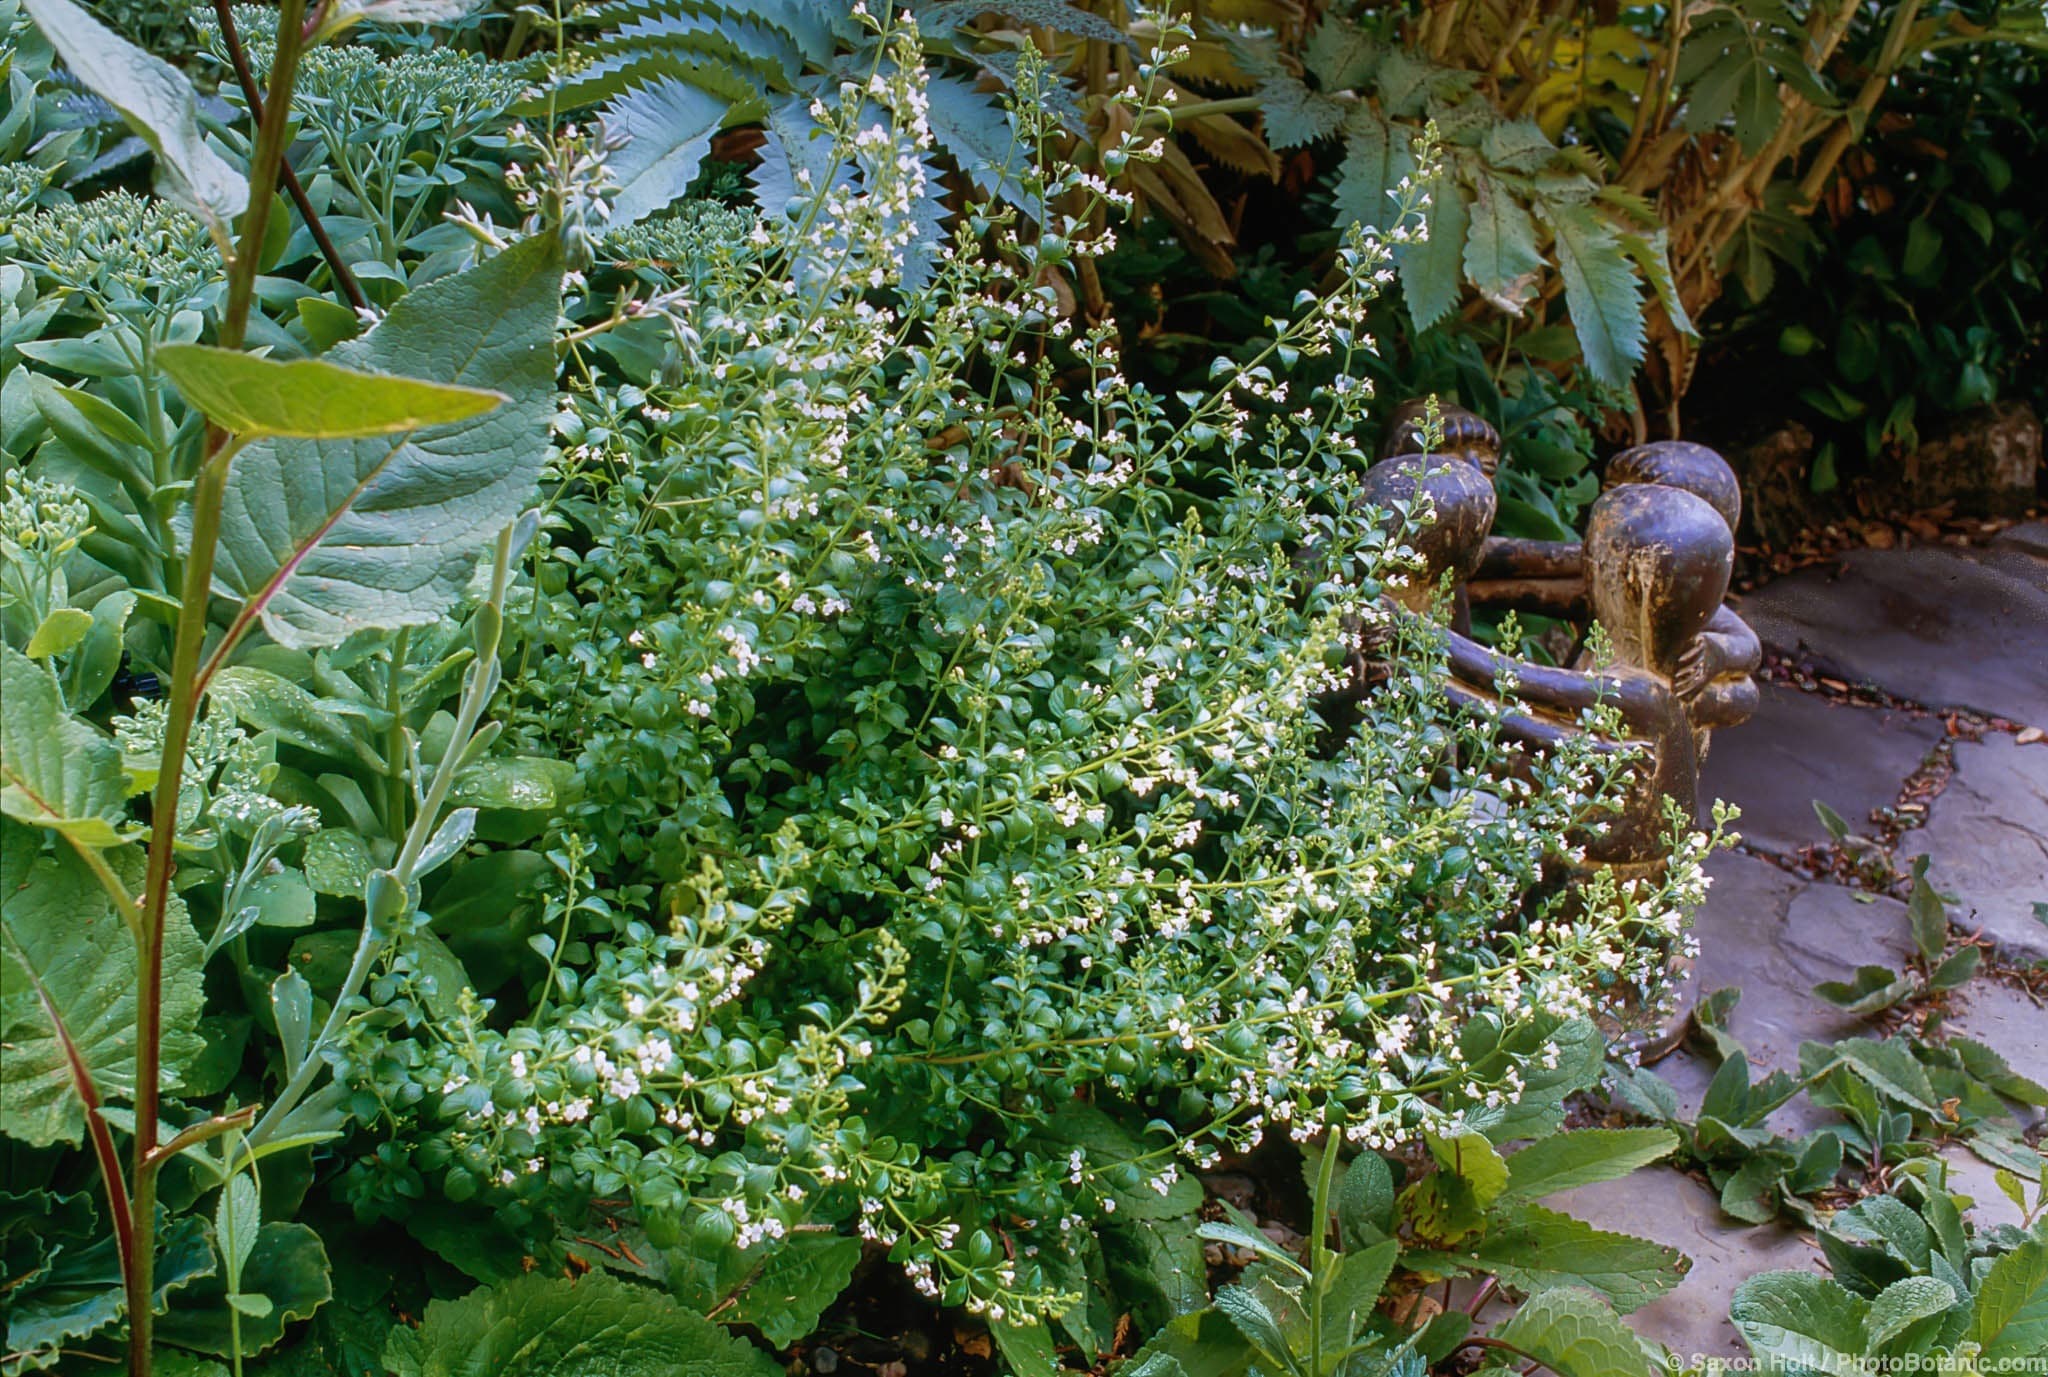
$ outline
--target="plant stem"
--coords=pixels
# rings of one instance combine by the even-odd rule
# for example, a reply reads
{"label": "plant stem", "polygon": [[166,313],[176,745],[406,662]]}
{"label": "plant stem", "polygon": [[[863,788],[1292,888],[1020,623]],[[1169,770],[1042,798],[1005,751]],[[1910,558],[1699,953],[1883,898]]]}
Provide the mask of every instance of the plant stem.
{"label": "plant stem", "polygon": [[[132,1249],[124,1273],[129,1325],[129,1367],[132,1377],[149,1377],[152,1365],[154,1244],[161,1085],[162,959],[186,750],[198,706],[197,673],[208,624],[208,606],[227,470],[239,444],[234,438],[209,430],[209,451],[193,481],[191,541],[183,572],[164,742],[153,806],[138,948],[135,1121],[130,1191]],[[235,258],[229,266],[229,295],[218,338],[222,348],[239,349],[244,337],[272,194],[280,168],[293,82],[300,53],[304,0],[283,0],[271,85],[252,160],[248,205]]]}
{"label": "plant stem", "polygon": [[[368,302],[358,282],[339,252],[319,215],[313,207],[296,173],[287,160],[281,163],[280,172],[285,186],[328,266],[338,288],[357,311],[368,310]],[[222,32],[223,42],[252,117],[260,126],[264,112],[263,98],[254,77],[232,16],[232,0],[214,0],[215,13]]]}

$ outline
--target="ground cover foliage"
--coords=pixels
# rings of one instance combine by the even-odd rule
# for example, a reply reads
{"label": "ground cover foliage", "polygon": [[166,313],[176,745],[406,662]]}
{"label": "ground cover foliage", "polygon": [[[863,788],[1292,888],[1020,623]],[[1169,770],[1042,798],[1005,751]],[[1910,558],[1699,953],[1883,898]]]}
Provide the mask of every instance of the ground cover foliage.
{"label": "ground cover foliage", "polygon": [[[1158,1373],[1413,1371],[1535,1361],[1576,1377],[1645,1372],[1653,1357],[1619,1322],[1684,1274],[1675,1251],[1591,1228],[1540,1201],[1678,1152],[1686,1125],[1560,1131],[1567,1099],[1601,1081],[1607,1031],[1655,1003],[1712,840],[1678,827],[1672,872],[1657,884],[1564,881],[1628,762],[1585,745],[1526,759],[1441,694],[1429,626],[1387,618],[1378,595],[1407,572],[1396,536],[1354,497],[1373,429],[1375,303],[1429,238],[1440,148],[1422,128],[1378,233],[1348,232],[1326,288],[1276,301],[1253,346],[1176,390],[1131,378],[1116,321],[1076,316],[1072,296],[1175,169],[1167,94],[1194,40],[1170,15],[1151,18],[1095,171],[1066,157],[1070,114],[1056,72],[1018,45],[971,118],[949,109],[973,43],[942,23],[852,11],[779,69],[774,118],[729,92],[716,120],[800,121],[737,205],[687,199],[711,124],[657,157],[564,84],[631,56],[534,12],[492,29],[457,2],[385,0],[101,16],[180,58],[171,68],[66,0],[5,0],[0,275],[1,577],[0,1107],[1,1369],[192,1372],[760,1372],[835,1326],[835,1304],[891,1277],[986,1338],[981,1358],[1029,1374],[1122,1361]],[[2039,1305],[2038,1239],[1978,1240],[1982,1268],[1944,1243],[1940,1316],[1926,1287],[1909,1322],[1871,1272],[1872,1343],[2020,1344]],[[1204,1195],[1197,1173],[1261,1148],[1301,1160],[1307,1247],[1291,1252]],[[1423,1282],[1471,1276],[1530,1303],[1492,1333],[1403,1304]],[[1774,1300],[1787,1333],[1856,1308],[1832,1294]],[[625,27],[669,34],[690,7],[656,6]],[[1362,702],[1345,693],[1362,658],[1380,683]]]}

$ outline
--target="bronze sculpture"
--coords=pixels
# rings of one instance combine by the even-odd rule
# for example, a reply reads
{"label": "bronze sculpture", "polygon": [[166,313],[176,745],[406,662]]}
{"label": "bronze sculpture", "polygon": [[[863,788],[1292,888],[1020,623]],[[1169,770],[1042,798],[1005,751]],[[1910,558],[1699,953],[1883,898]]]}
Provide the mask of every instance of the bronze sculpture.
{"label": "bronze sculpture", "polygon": [[[1714,729],[1739,724],[1755,711],[1760,643],[1725,602],[1741,498],[1733,472],[1715,452],[1687,442],[1656,442],[1624,451],[1610,460],[1582,542],[1518,540],[1490,534],[1497,506],[1490,479],[1499,462],[1499,437],[1482,419],[1459,408],[1410,403],[1396,412],[1382,459],[1365,475],[1364,499],[1383,509],[1427,499],[1435,524],[1405,535],[1422,568],[1390,598],[1409,614],[1426,610],[1446,580],[1455,594],[1447,634],[1449,687],[1453,700],[1499,706],[1506,735],[1538,749],[1587,732],[1584,713],[1601,704],[1616,711],[1621,733],[1598,741],[1604,749],[1641,753],[1620,812],[1585,843],[1586,862],[1628,877],[1655,873],[1667,862],[1665,800],[1674,800],[1689,818],[1699,816],[1698,771]],[[1568,668],[1529,663],[1475,641],[1469,634],[1469,611],[1473,606],[1519,610],[1600,625],[1611,657],[1599,663],[1583,648]],[[1507,676],[1515,683],[1512,703],[1501,703],[1495,687]],[[1432,437],[1443,447],[1428,457],[1410,448]],[[1648,1050],[1668,1050],[1676,1035],[1668,1029]]]}

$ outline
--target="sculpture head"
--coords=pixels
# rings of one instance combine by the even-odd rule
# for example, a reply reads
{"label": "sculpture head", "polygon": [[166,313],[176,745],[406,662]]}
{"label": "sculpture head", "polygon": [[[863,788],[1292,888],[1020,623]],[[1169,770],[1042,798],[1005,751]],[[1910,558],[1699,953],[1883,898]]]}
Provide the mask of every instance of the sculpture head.
{"label": "sculpture head", "polygon": [[1636,446],[1614,455],[1607,466],[1602,487],[1609,490],[1628,484],[1656,484],[1689,492],[1710,504],[1722,517],[1731,532],[1738,528],[1741,512],[1741,491],[1735,473],[1722,456],[1705,446],[1686,441],[1666,440]]}
{"label": "sculpture head", "polygon": [[1656,484],[1630,484],[1609,489],[1592,506],[1585,543],[1588,589],[1595,615],[1612,639],[1619,660],[1669,678],[1677,671],[1680,655],[1711,619],[1726,593],[1732,569],[1734,538],[1720,511],[1704,499],[1680,488]]}
{"label": "sculpture head", "polygon": [[[1374,464],[1363,477],[1362,495],[1371,505],[1391,509],[1397,502],[1415,509],[1426,499],[1435,519],[1427,525],[1405,531],[1405,541],[1422,558],[1424,568],[1410,578],[1409,593],[1400,600],[1418,611],[1427,608],[1444,573],[1462,583],[1478,566],[1482,545],[1493,526],[1498,500],[1490,480],[1473,465],[1440,455],[1403,454]],[[1388,524],[1390,534],[1403,534],[1399,516],[1392,516]]]}
{"label": "sculpture head", "polygon": [[[1497,431],[1478,415],[1461,407],[1446,404],[1440,407],[1439,418],[1442,429],[1442,442],[1433,453],[1458,458],[1475,467],[1490,478],[1499,465],[1500,439]],[[1422,432],[1428,399],[1417,399],[1403,403],[1391,416],[1386,437],[1380,448],[1381,459],[1423,452]]]}

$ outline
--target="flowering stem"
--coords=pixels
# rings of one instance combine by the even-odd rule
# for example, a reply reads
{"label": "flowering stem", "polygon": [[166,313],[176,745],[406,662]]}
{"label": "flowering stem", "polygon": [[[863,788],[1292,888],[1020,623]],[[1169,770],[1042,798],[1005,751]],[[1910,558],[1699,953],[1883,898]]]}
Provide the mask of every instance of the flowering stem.
{"label": "flowering stem", "polygon": [[[130,1188],[131,1249],[124,1275],[129,1327],[129,1366],[132,1377],[150,1377],[152,1362],[156,1177],[164,1159],[159,1154],[163,955],[185,754],[198,704],[198,676],[228,467],[243,439],[209,429],[209,451],[194,480],[190,548],[183,568],[165,736],[154,797],[137,955],[135,1124]],[[280,166],[292,85],[301,50],[300,29],[305,0],[283,0],[270,99],[259,126],[241,239],[229,271],[229,295],[218,338],[222,348],[238,349],[243,340],[274,187]]]}

